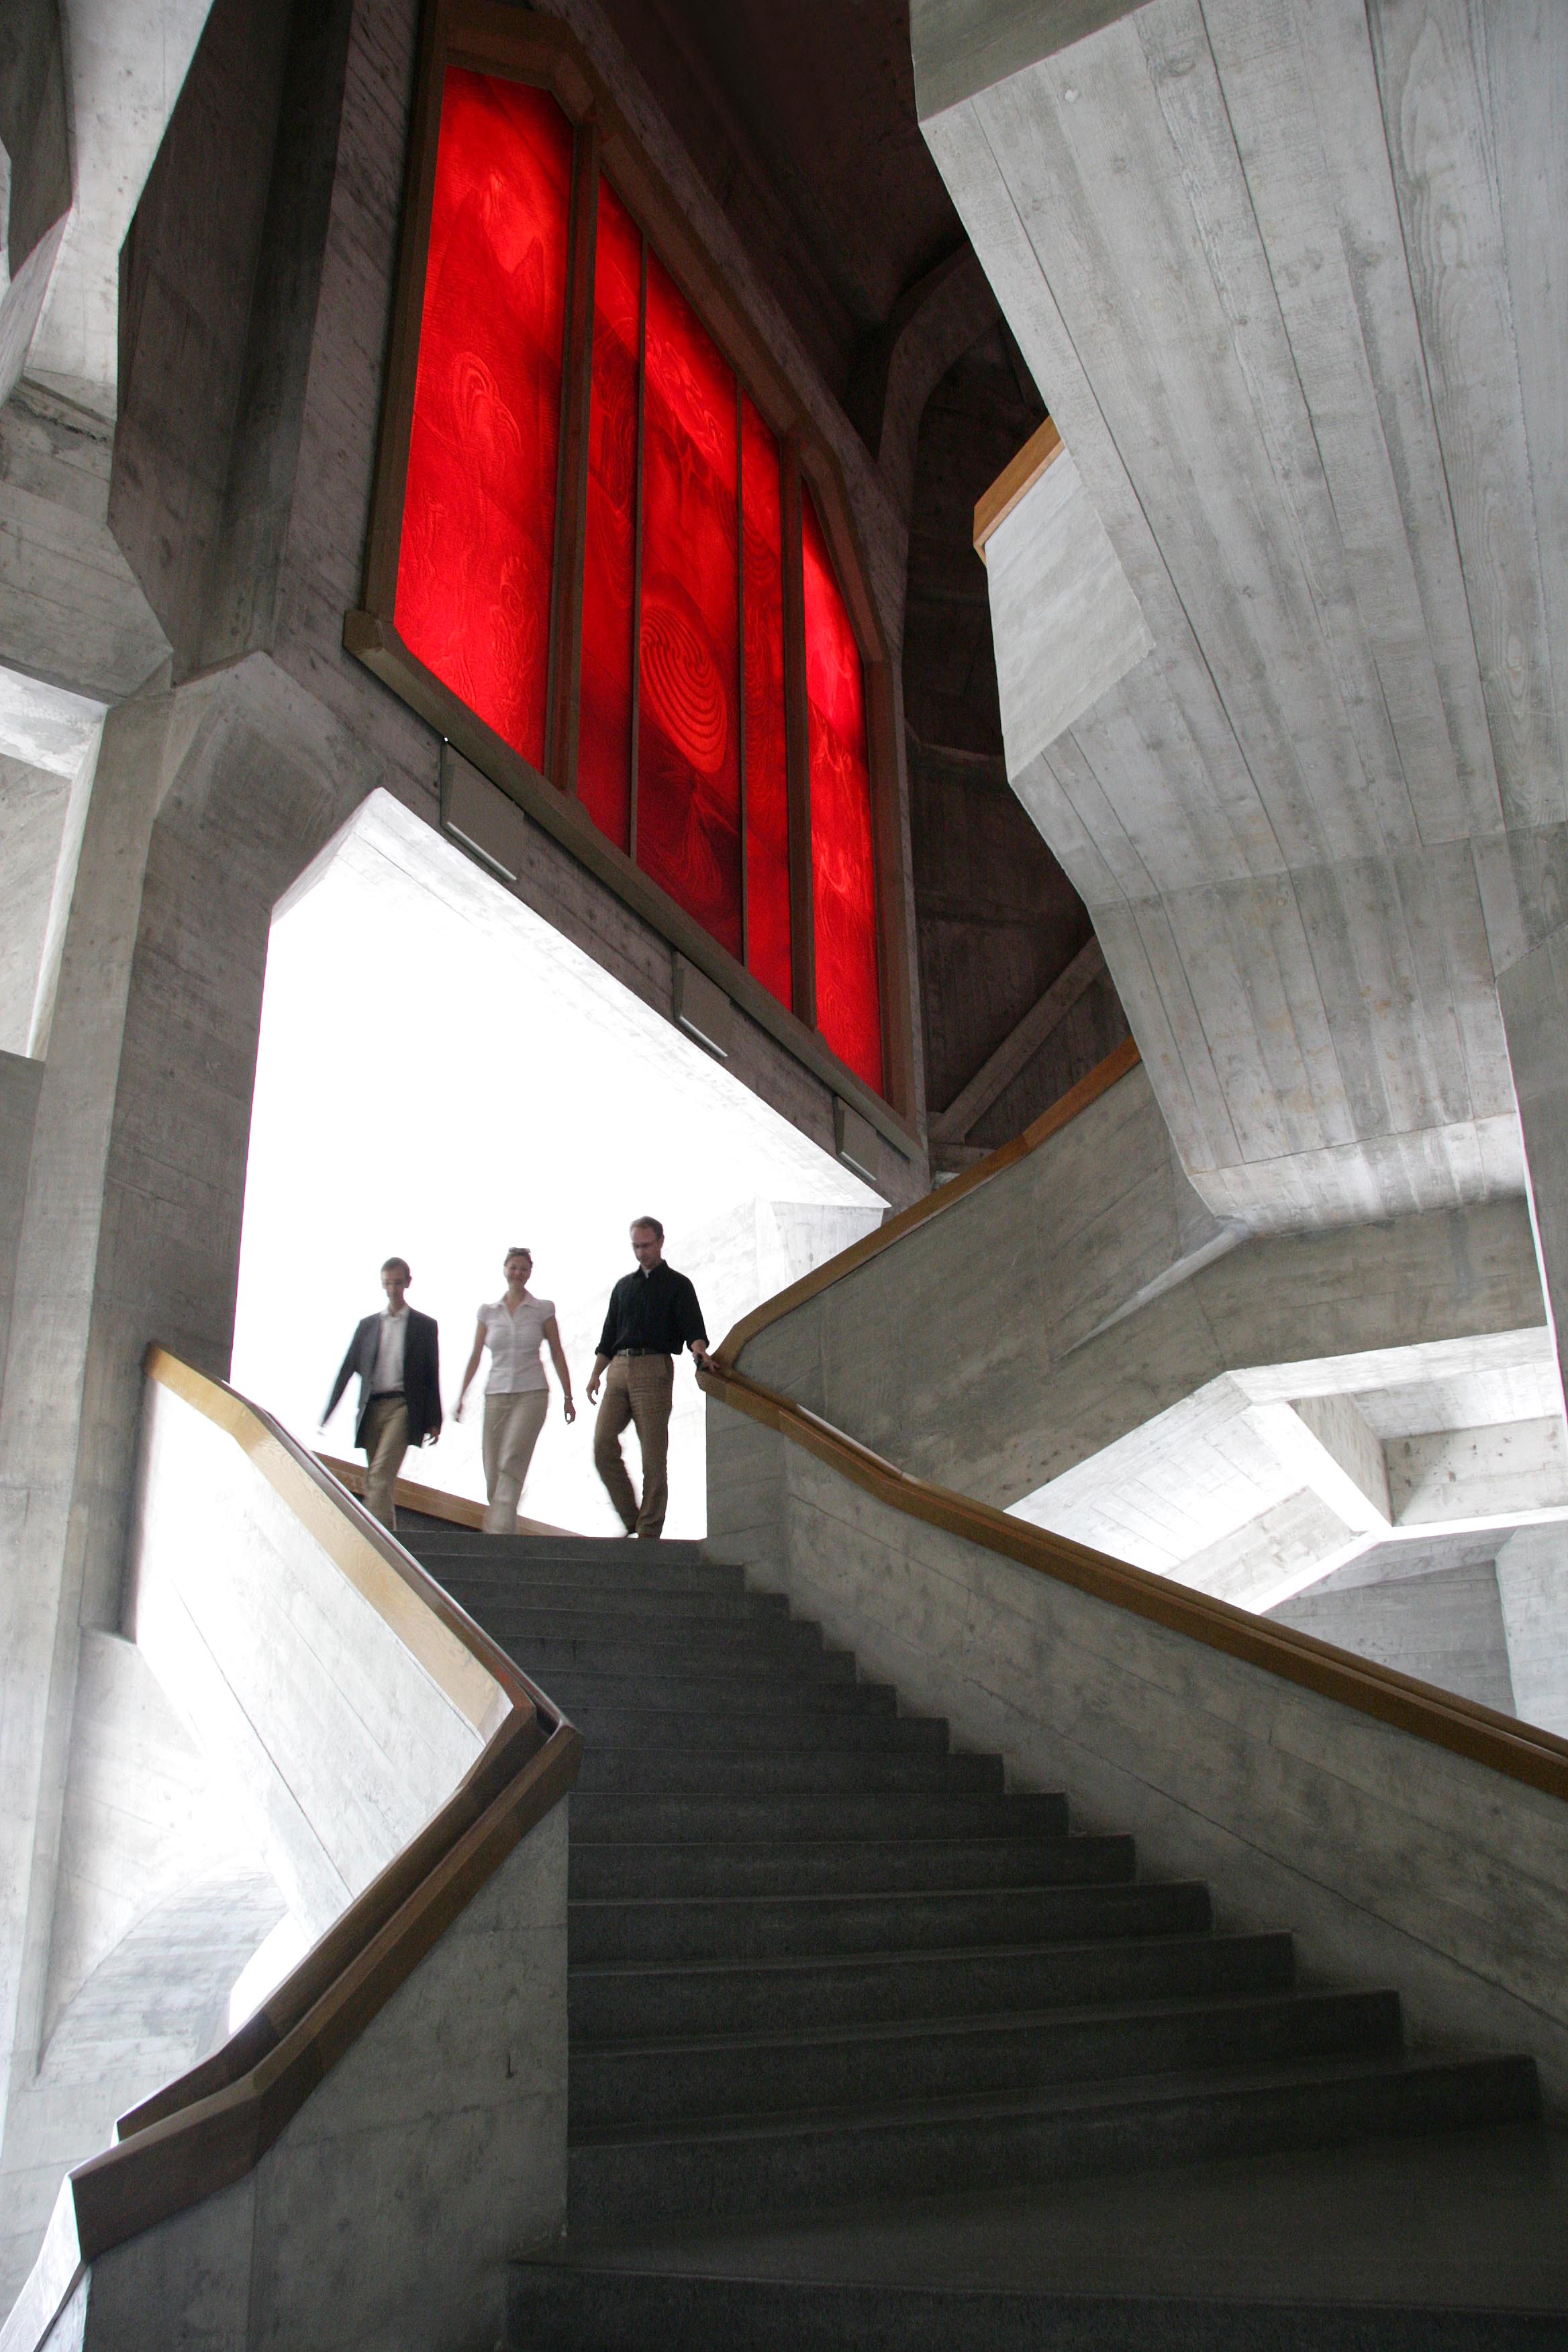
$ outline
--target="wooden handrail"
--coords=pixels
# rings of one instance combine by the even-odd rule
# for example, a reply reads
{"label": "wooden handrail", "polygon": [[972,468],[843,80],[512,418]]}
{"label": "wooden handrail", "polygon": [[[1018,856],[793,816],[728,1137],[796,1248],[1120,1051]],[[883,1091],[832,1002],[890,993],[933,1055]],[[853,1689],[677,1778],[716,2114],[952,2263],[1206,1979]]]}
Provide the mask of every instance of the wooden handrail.
{"label": "wooden handrail", "polygon": [[493,1642],[310,1454],[258,1407],[154,1346],[147,1351],[145,1372],[226,1432],[440,1685],[475,1703],[475,1683],[451,1664],[454,1648],[502,1700],[483,1709],[488,1743],[450,1799],[344,1912],[242,2028],[210,2057],[121,2117],[118,2144],[71,2171],[78,2242],[82,2264],[243,2177],[520,1841],[563,1797],[577,1776],[582,1742],[575,1729]]}
{"label": "wooden handrail", "polygon": [[741,1318],[726,1335],[710,1360],[721,1369],[735,1366],[744,1347],[763,1331],[895,1244],[928,1220],[947,1213],[979,1189],[1037,1151],[1140,1063],[1141,1055],[1131,1036],[1024,1130],[957,1177],[932,1191]]}
{"label": "wooden handrail", "polygon": [[1058,457],[1064,445],[1056,425],[1048,416],[978,500],[973,513],[973,545],[984,562],[986,541]]}
{"label": "wooden handrail", "polygon": [[1432,1685],[1081,1545],[901,1470],[806,1409],[714,1357],[697,1378],[708,1393],[808,1452],[879,1501],[902,1513],[1147,1620],[1559,1799],[1568,1800],[1568,1740]]}

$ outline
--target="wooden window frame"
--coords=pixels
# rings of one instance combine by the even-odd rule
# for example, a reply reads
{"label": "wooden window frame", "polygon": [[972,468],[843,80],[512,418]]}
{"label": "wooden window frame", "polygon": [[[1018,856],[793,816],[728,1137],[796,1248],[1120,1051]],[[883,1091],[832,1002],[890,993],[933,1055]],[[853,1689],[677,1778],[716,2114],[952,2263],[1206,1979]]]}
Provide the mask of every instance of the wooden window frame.
{"label": "wooden window frame", "polygon": [[[574,36],[558,20],[487,0],[430,0],[425,10],[361,608],[344,615],[344,646],[801,1062],[909,1157],[918,1152],[898,748],[891,666],[838,467],[760,331],[732,293]],[[634,862],[595,824],[575,793],[581,667],[596,184],[603,170],[779,442],[784,457],[784,625],[794,1006],[786,1007]],[[523,81],[551,91],[574,130],[546,734],[547,774],[523,759],[407,649],[395,627],[395,603],[445,71],[448,65]],[[808,482],[862,656],[875,856],[885,1096],[877,1094],[829,1049],[815,1024],[815,972],[800,517],[801,484]],[[634,742],[638,665],[633,646]]]}

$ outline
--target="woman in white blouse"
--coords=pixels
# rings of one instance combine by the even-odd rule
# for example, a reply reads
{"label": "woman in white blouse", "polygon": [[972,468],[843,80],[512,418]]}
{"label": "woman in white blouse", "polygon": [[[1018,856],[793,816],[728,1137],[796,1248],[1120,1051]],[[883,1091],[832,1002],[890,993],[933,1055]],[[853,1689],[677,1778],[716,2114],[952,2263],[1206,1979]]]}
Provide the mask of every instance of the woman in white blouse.
{"label": "woman in white blouse", "polygon": [[542,1340],[547,1343],[563,1391],[564,1417],[569,1423],[576,1420],[571,1381],[552,1301],[534,1298],[526,1288],[533,1263],[528,1249],[511,1248],[503,1261],[508,1286],[501,1299],[480,1307],[472,1350],[464,1374],[455,1417],[461,1419],[464,1401],[486,1348],[490,1349],[491,1365],[486,1387],[483,1454],[489,1507],[483,1523],[485,1532],[505,1534],[515,1532],[518,1505],[548,1406],[548,1385],[540,1353]]}

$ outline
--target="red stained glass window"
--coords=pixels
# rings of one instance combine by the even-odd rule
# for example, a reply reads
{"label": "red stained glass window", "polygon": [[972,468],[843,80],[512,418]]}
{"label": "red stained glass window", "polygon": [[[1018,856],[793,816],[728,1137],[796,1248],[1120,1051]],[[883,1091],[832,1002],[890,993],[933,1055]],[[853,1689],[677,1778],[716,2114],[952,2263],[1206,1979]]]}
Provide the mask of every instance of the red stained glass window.
{"label": "red stained glass window", "polygon": [[782,505],[779,445],[749,397],[742,397],[742,474],[747,920],[747,964],[752,972],[785,1005],[792,1004],[789,814],[785,728]]}
{"label": "red stained glass window", "polygon": [[607,182],[600,180],[597,212],[582,635],[582,664],[577,782],[580,797],[598,827],[623,850],[630,847],[632,680],[637,514],[638,378],[641,364],[642,235]]}
{"label": "red stained glass window", "polygon": [[663,268],[650,252],[647,264],[636,855],[641,867],[736,958],[742,953],[737,503],[738,434],[736,378]]}
{"label": "red stained glass window", "polygon": [[859,649],[809,490],[803,492],[803,561],[817,1025],[829,1047],[875,1091],[883,1090],[883,1066],[874,856],[863,672]]}
{"label": "red stained glass window", "polygon": [[445,80],[395,605],[395,625],[408,649],[526,761],[543,763],[562,379],[566,244],[573,130],[550,95],[522,83],[450,68]]}
{"label": "red stained glass window", "polygon": [[[794,889],[809,832],[816,1028],[839,1060],[880,1093],[884,1070],[865,673],[857,639],[810,492],[803,492],[798,549],[779,440],[608,180],[574,213],[574,129],[553,95],[524,82],[451,66],[444,73],[394,603],[395,626],[412,655],[525,762],[544,770],[553,625],[577,634],[555,651],[564,678],[580,653],[574,785],[584,815],[780,1003],[794,1006]],[[590,318],[570,322],[574,353],[588,335],[586,379],[573,367],[574,400],[586,397],[586,472],[560,490],[571,235],[594,238]],[[564,545],[582,531],[582,609],[556,612],[557,499],[564,495]],[[785,721],[805,685],[805,743]]]}

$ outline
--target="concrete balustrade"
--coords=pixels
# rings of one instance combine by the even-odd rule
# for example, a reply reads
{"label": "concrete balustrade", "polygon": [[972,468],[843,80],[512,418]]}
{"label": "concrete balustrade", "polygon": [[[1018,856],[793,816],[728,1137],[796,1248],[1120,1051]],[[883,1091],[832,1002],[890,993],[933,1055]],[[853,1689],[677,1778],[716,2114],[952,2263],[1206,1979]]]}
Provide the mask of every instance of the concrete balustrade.
{"label": "concrete balustrade", "polygon": [[138,1645],[200,1748],[229,1780],[296,1918],[319,1936],[426,1822],[475,1763],[507,1702],[494,1682],[445,1627],[433,1621],[363,1537],[353,1545],[352,1578],[327,1548],[331,1517],[312,1527],[269,1482],[231,1433],[173,1388],[148,1383],[132,1558],[133,1630]]}
{"label": "concrete balustrade", "polygon": [[248,2172],[185,2210],[89,2260],[72,2180],[64,2183],[38,2261],[0,2336],[0,2352],[165,2352],[173,2344],[227,2352],[270,2341],[332,2348],[374,2345],[387,2352],[453,2352],[499,2336],[506,2259],[552,2237],[564,2214],[566,2126],[566,1807],[561,1804],[523,1839]]}
{"label": "concrete balustrade", "polygon": [[1305,1968],[1344,1980],[1398,1985],[1415,2042],[1453,2037],[1474,2048],[1532,2052],[1549,2099],[1568,2097],[1568,2004],[1561,1962],[1568,1925],[1568,1805],[1560,1798],[894,1507],[778,1433],[710,1398],[710,1547],[856,1653],[863,1674],[894,1683],[911,1709],[945,1715],[959,1746],[1004,1753],[1011,1788],[1072,1791],[1077,1827],[1131,1831],[1149,1874],[1212,1880],[1226,1927],[1292,1926]]}
{"label": "concrete balustrade", "polygon": [[232,1391],[150,1350],[132,1531],[128,1657],[152,1668],[256,1856],[245,1888],[263,1934],[277,1912],[255,1895],[273,1880],[313,1947],[229,2039],[121,2119],[119,2145],[78,2161],[62,2184],[43,2245],[0,2336],[2,2352],[191,2345],[227,2352],[264,2340],[438,2349],[493,2339],[500,2326],[505,2261],[551,2238],[563,2220],[566,2180],[566,1790],[580,1743],[502,1655],[279,1429]]}

